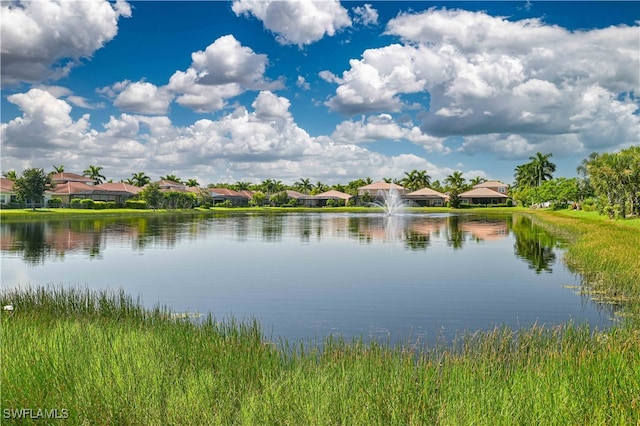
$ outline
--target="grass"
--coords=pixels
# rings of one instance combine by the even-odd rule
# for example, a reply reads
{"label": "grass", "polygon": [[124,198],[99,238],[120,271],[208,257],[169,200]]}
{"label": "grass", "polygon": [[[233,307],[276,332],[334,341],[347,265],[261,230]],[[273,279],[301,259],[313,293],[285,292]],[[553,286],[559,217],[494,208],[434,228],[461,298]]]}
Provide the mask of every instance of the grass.
{"label": "grass", "polygon": [[2,410],[22,407],[67,409],[70,424],[255,424],[259,425],[282,424],[403,424],[636,424],[640,419],[640,333],[632,328],[615,329],[607,334],[572,325],[551,329],[536,327],[518,333],[504,328],[464,337],[453,347],[424,350],[328,339],[322,351],[294,345],[277,347],[264,341],[257,323],[217,322],[209,315],[200,324],[177,318],[165,309],[144,310],[138,302],[123,294],[58,288],[38,288],[3,294],[2,303],[13,302],[14,312],[2,314]]}
{"label": "grass", "polygon": [[[70,424],[194,424],[321,425],[330,424],[379,425],[540,424],[621,425],[640,424],[640,326],[633,316],[605,332],[572,323],[551,329],[539,326],[517,331],[503,328],[461,336],[454,345],[415,348],[328,338],[321,350],[292,342],[275,345],[264,340],[257,322],[219,322],[210,315],[193,322],[160,307],[146,311],[139,301],[121,292],[93,292],[81,288],[30,288],[0,293],[0,305],[13,304],[14,311],[1,311],[0,410],[26,408],[67,409]],[[547,227],[570,238],[568,257],[570,264],[588,275],[591,286],[607,295],[624,294],[625,308],[634,311],[639,304],[640,242],[632,221],[614,222],[580,214],[539,211],[533,215]]]}

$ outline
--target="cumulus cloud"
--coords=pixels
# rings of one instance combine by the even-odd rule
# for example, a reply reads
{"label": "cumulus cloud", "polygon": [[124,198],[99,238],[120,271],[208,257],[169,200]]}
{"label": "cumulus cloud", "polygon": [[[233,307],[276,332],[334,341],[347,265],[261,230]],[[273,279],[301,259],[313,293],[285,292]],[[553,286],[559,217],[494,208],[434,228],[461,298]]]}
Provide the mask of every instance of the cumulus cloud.
{"label": "cumulus cloud", "polygon": [[346,9],[341,6],[339,1],[333,0],[235,0],[231,8],[236,15],[253,16],[263,22],[264,27],[276,35],[277,41],[284,45],[296,45],[300,47],[311,44],[321,39],[326,35],[331,36],[342,29],[351,26],[351,20]]}
{"label": "cumulus cloud", "polygon": [[[637,99],[624,95],[640,90],[640,43],[637,26],[620,26],[573,32],[537,19],[514,21],[480,12],[440,9],[430,9],[419,13],[403,13],[388,22],[385,34],[399,37],[402,43],[365,51],[360,59],[350,60],[350,68],[334,79],[327,71],[324,80],[338,84],[335,94],[325,103],[330,109],[349,115],[402,111],[408,107],[408,96],[422,93],[429,96],[429,105],[425,104],[420,128],[424,134],[440,137],[459,135],[469,138],[462,146],[463,152],[473,153],[479,143],[475,135],[500,135],[494,138],[482,137],[482,144],[493,143],[492,149],[507,152],[509,156],[524,155],[542,146],[544,139],[586,150],[627,145],[640,142],[637,130],[640,125]],[[518,134],[527,142],[509,137]]]}
{"label": "cumulus cloud", "polygon": [[164,87],[159,88],[153,84],[145,81],[134,82],[124,81],[112,86],[112,90],[119,92],[115,98],[113,104],[117,107],[124,111],[132,112],[142,114],[159,115],[166,114],[173,99],[173,95]]}
{"label": "cumulus cloud", "polygon": [[[297,125],[289,113],[289,100],[266,91],[259,93],[252,105],[252,110],[241,107],[215,120],[201,119],[185,126],[176,126],[165,116],[148,116],[124,113],[110,118],[101,128],[91,128],[88,113],[75,121],[72,117],[72,105],[42,89],[32,89],[26,93],[12,95],[7,99],[21,109],[22,115],[2,125],[0,129],[3,144],[2,169],[39,166],[49,170],[52,164],[64,164],[67,170],[79,172],[91,164],[99,164],[108,178],[116,180],[128,178],[133,171],[144,171],[154,179],[178,169],[180,176],[197,178],[201,183],[244,180],[259,181],[269,178],[276,178],[292,184],[303,176],[328,183],[344,183],[367,175],[377,179],[384,177],[401,177],[406,169],[427,169],[433,177],[450,173],[449,169],[439,168],[419,156],[409,155],[388,156],[370,151],[353,143],[338,142],[327,136],[313,137]],[[369,121],[380,126],[389,122],[389,118],[382,116]]]}
{"label": "cumulus cloud", "polygon": [[114,105],[124,111],[138,114],[159,115],[167,114],[172,101],[200,113],[219,111],[227,105],[227,100],[236,97],[249,90],[271,90],[283,87],[282,80],[271,81],[264,76],[268,65],[267,55],[255,53],[252,49],[242,45],[230,34],[217,39],[203,51],[192,52],[192,65],[185,71],[178,70],[170,78],[166,85],[158,86],[144,80],[136,82],[125,80],[97,90],[113,100]]}
{"label": "cumulus cloud", "polygon": [[66,76],[75,65],[79,64],[81,58],[90,58],[94,52],[102,47],[116,36],[118,29],[118,18],[131,16],[131,8],[125,1],[121,0],[113,4],[105,0],[98,0],[75,2],[41,0],[43,1],[21,1],[3,2],[1,6],[0,23],[2,44],[1,63],[2,84],[16,84],[20,82],[40,82],[46,80],[55,80]]}
{"label": "cumulus cloud", "polygon": [[406,123],[406,125],[401,125],[388,114],[375,115],[367,118],[363,117],[358,121],[345,121],[337,125],[335,130],[331,136],[333,140],[339,143],[357,144],[371,142],[389,140],[393,141],[406,140],[419,145],[423,146],[426,151],[430,152],[447,153],[450,151],[444,144],[444,139],[423,134],[418,127],[412,125],[412,123]]}
{"label": "cumulus cloud", "polygon": [[354,22],[367,26],[370,25],[376,25],[378,22],[378,14],[377,10],[372,7],[371,4],[366,4],[361,7],[355,7],[352,9],[355,15]]}

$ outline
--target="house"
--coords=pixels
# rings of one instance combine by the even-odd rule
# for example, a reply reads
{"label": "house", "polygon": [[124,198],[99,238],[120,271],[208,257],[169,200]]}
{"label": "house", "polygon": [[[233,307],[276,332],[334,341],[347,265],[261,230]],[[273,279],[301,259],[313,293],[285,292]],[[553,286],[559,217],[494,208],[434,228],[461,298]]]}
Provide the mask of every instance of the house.
{"label": "house", "polygon": [[0,204],[4,205],[5,204],[13,203],[17,202],[16,196],[13,187],[13,181],[5,178],[0,178]]}
{"label": "house", "polygon": [[495,190],[484,187],[479,188],[475,187],[468,191],[461,193],[459,196],[463,204],[469,204],[471,205],[476,204],[500,204],[505,203],[508,198],[508,196]]}
{"label": "house", "polygon": [[136,196],[143,189],[123,182],[115,183],[106,183],[95,185],[93,181],[89,183],[71,180],[66,182],[57,184],[53,190],[47,191],[47,198],[61,198],[63,206],[69,206],[71,202],[74,198],[87,199],[91,199],[95,201],[112,201],[119,205],[123,205],[127,200]]}
{"label": "house", "polygon": [[422,189],[406,194],[403,198],[418,206],[444,206],[448,200],[449,196],[429,188],[422,188]]}
{"label": "house", "polygon": [[251,198],[246,195],[236,191],[226,188],[207,188],[206,190],[213,199],[215,204],[224,202],[229,201],[232,206],[248,206],[249,202]]}
{"label": "house", "polygon": [[380,201],[384,201],[388,197],[390,192],[393,190],[397,191],[400,196],[404,196],[406,193],[406,189],[399,185],[393,183],[389,183],[384,181],[379,181],[368,185],[363,186],[358,188],[358,196],[361,197],[368,194],[374,200]]}
{"label": "house", "polygon": [[347,203],[353,196],[349,194],[334,190],[330,190],[319,194],[313,195],[306,195],[302,194],[298,199],[301,204],[308,207],[322,207],[326,206],[329,200],[333,200],[332,202],[336,205],[346,205]]}

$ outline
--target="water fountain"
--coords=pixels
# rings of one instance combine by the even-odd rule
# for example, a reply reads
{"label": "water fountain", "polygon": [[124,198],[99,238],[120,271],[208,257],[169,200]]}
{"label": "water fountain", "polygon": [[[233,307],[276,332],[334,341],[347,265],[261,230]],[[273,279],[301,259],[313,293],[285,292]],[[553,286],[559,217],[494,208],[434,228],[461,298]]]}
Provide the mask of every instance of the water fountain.
{"label": "water fountain", "polygon": [[371,204],[382,208],[386,216],[392,216],[397,214],[401,212],[406,206],[406,202],[402,199],[401,194],[397,189],[392,187],[387,191],[379,191],[379,195],[382,197],[382,201],[376,201]]}

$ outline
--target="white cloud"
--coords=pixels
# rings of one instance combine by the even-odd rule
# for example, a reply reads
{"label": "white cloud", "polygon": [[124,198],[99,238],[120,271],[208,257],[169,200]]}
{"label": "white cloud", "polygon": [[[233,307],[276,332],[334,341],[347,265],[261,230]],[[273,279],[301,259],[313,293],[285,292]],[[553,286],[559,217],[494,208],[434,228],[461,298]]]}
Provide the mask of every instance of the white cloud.
{"label": "white cloud", "polygon": [[423,134],[419,128],[408,123],[402,126],[397,122],[388,114],[381,114],[376,116],[371,116],[367,118],[363,117],[358,121],[344,121],[336,126],[335,130],[331,136],[336,143],[355,144],[388,140],[394,141],[405,140],[423,146],[426,151],[431,152],[447,153],[450,150],[444,146],[444,139]]}
{"label": "white cloud", "polygon": [[[241,107],[217,120],[203,119],[182,127],[174,126],[167,117],[124,114],[110,117],[101,130],[90,128],[88,114],[77,120],[72,119],[72,106],[44,90],[33,89],[28,92],[10,96],[8,100],[22,109],[22,115],[2,125],[0,135],[3,141],[2,169],[36,167],[50,169],[52,164],[64,164],[66,170],[79,172],[91,164],[101,165],[107,178],[116,180],[128,178],[132,172],[143,171],[154,179],[167,173],[175,173],[182,177],[195,177],[202,183],[244,180],[260,181],[269,178],[275,178],[291,184],[303,176],[329,183],[345,183],[351,180],[368,176],[378,179],[384,177],[401,178],[405,170],[427,169],[432,176],[447,175],[451,170],[437,167],[423,158],[413,155],[386,156],[353,144],[338,143],[328,136],[312,137],[295,123],[288,111],[289,101],[268,92],[260,92],[253,104],[253,112]],[[370,122],[378,126],[389,124],[390,117],[373,117]]]}
{"label": "white cloud", "polygon": [[192,53],[192,65],[185,71],[176,71],[171,78],[167,86],[167,90],[177,95],[176,102],[198,112],[210,112],[222,109],[226,104],[226,100],[237,96],[248,90],[270,90],[282,87],[282,81],[270,81],[264,76],[268,63],[268,59],[266,55],[256,53],[251,49],[241,45],[231,34],[219,38],[204,50]]}
{"label": "white cloud", "polygon": [[[408,107],[405,97],[421,93],[429,96],[428,112],[422,115],[421,133],[438,137],[469,135],[462,152],[472,153],[479,142],[472,135],[500,135],[496,138],[484,138],[482,144],[493,142],[492,149],[514,156],[538,149],[549,141],[553,144],[564,144],[572,149],[588,149],[599,147],[620,148],[640,141],[637,130],[640,125],[637,99],[620,94],[639,92],[640,86],[640,43],[637,26],[613,26],[608,28],[574,32],[533,19],[514,22],[480,12],[431,9],[420,13],[404,13],[388,22],[386,34],[400,37],[403,43],[365,51],[360,59],[353,59],[341,79],[331,79],[332,74],[326,73],[325,80],[339,84],[334,95],[325,103],[331,109],[348,115],[402,111]],[[525,135],[527,143],[508,138],[515,134]]]}
{"label": "white cloud", "polygon": [[265,28],[274,33],[279,43],[297,45],[301,47],[315,42],[321,39],[326,35],[332,36],[343,28],[351,26],[351,22],[347,10],[343,8],[337,0],[235,0],[231,8],[238,16],[242,15],[247,16],[252,15],[262,21]]}
{"label": "white cloud", "polygon": [[1,6],[0,22],[2,45],[1,64],[2,84],[15,84],[22,81],[34,83],[49,79],[58,79],[67,75],[73,66],[76,66],[81,58],[90,58],[94,52],[102,47],[116,36],[118,29],[118,18],[131,16],[131,9],[125,1],[120,0],[114,5],[107,1],[100,0],[73,2],[40,0],[42,1],[27,1],[3,2]]}
{"label": "white cloud", "polygon": [[297,78],[296,83],[296,85],[300,88],[304,90],[308,90],[310,89],[310,85],[306,80],[304,77],[299,75]]}
{"label": "white cloud", "polygon": [[115,98],[113,104],[122,110],[141,114],[160,115],[167,113],[170,104],[173,99],[173,95],[164,87],[159,88],[153,84],[145,81],[134,82],[124,81],[112,86],[113,91],[120,91]]}
{"label": "white cloud", "polygon": [[352,9],[355,15],[354,22],[362,24],[366,26],[371,25],[376,25],[378,22],[378,14],[377,10],[372,7],[371,4],[366,4],[362,7],[355,7]]}

